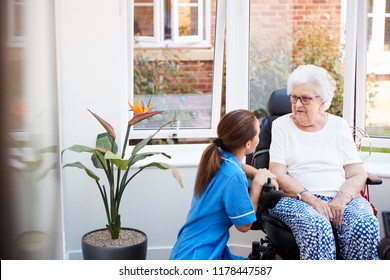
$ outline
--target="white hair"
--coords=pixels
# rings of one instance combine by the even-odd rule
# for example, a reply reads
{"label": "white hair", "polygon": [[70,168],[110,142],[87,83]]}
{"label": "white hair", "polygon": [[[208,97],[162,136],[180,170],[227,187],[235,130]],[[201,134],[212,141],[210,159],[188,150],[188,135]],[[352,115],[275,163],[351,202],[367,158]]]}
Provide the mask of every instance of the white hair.
{"label": "white hair", "polygon": [[325,111],[329,108],[336,89],[336,83],[332,76],[328,72],[327,70],[321,67],[313,65],[301,65],[294,70],[290,75],[287,82],[287,94],[290,95],[295,85],[303,84],[308,83],[314,85],[317,93],[320,97],[323,102],[322,110]]}

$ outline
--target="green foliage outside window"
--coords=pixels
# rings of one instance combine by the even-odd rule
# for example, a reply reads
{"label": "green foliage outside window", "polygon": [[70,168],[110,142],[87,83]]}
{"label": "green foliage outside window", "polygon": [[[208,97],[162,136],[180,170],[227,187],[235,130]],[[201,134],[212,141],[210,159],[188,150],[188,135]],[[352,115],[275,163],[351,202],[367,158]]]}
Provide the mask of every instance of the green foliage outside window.
{"label": "green foliage outside window", "polygon": [[141,49],[134,51],[134,95],[160,94],[191,93],[196,93],[199,91],[194,87],[197,83],[197,76],[195,71],[184,71],[181,59],[182,55],[182,52],[178,50],[174,52],[167,50],[162,50],[161,54],[161,58],[149,56],[145,50]]}
{"label": "green foliage outside window", "polygon": [[[340,59],[343,47],[340,48],[339,40],[333,39],[326,27],[313,24],[304,26],[295,30],[292,36],[281,36],[278,40],[273,42],[268,45],[254,41],[251,44],[251,64],[250,68],[251,82],[251,108],[260,118],[265,116],[265,111],[267,99],[270,93],[276,89],[285,87],[289,73],[299,65],[308,64],[312,64],[323,67],[329,71],[336,81],[337,89],[329,112],[338,115],[342,114],[343,77],[341,71]],[[282,46],[276,50],[275,46]]]}
{"label": "green foliage outside window", "polygon": [[341,54],[344,49],[344,46],[339,44],[339,40],[333,38],[326,27],[313,24],[297,30],[294,33],[294,41],[293,48],[294,52],[293,59],[293,69],[302,64],[313,64],[324,68],[332,75],[336,82],[336,90],[333,98],[331,107],[328,110],[328,112],[342,117],[343,103],[344,81],[341,66]]}

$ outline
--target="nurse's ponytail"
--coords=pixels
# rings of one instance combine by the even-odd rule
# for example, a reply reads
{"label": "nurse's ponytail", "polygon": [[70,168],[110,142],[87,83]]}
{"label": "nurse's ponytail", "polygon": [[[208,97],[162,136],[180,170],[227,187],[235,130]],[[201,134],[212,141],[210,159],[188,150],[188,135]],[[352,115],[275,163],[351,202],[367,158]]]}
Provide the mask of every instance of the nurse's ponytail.
{"label": "nurse's ponytail", "polygon": [[223,116],[218,125],[217,132],[218,138],[213,141],[205,150],[202,155],[197,174],[195,186],[195,196],[198,197],[203,193],[209,182],[216,174],[223,160],[221,157],[219,148],[225,151],[233,153],[237,149],[242,147],[257,134],[254,126],[258,124],[256,117],[253,113],[247,110],[234,110]]}

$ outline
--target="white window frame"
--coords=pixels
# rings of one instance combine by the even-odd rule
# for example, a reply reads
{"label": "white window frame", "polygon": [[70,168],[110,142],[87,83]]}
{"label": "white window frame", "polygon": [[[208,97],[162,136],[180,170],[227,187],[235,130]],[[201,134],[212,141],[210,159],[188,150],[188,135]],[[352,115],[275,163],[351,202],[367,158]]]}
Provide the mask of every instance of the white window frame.
{"label": "white window frame", "polygon": [[[220,118],[221,112],[222,88],[223,64],[223,59],[225,39],[226,9],[226,0],[218,0],[218,6],[216,20],[216,32],[214,42],[214,59],[213,76],[211,118],[211,124],[210,128],[204,129],[197,128],[187,129],[180,129],[180,126],[162,130],[157,134],[155,138],[169,138],[174,136],[176,138],[211,138],[216,137],[216,129]],[[129,55],[128,56],[128,76],[127,80],[128,88],[128,99],[130,102],[134,102],[133,82],[134,82],[133,76],[134,68],[133,62],[134,54],[134,43],[132,39],[133,37],[134,0],[128,0],[127,3],[128,7],[127,11],[128,19],[128,34],[126,34]],[[133,129],[131,133],[134,139],[139,139],[147,137],[151,134],[150,130]],[[133,117],[131,111],[129,117]],[[204,0],[208,2],[210,0]]]}
{"label": "white window frame", "polygon": [[[133,0],[131,5],[142,6],[154,6],[154,36],[141,36],[137,37],[137,42],[136,47],[143,48],[181,47],[192,48],[211,48],[211,34],[210,30],[211,22],[211,0],[198,0],[198,4],[180,4],[178,0],[172,0],[171,15],[172,13],[172,39],[168,40],[164,40],[164,12],[163,1],[159,0],[153,0],[153,4],[134,4]],[[199,34],[195,36],[179,36],[178,31],[178,8],[185,5],[188,6],[198,6],[198,18],[203,20],[198,20],[198,26]]]}
{"label": "white window frame", "polygon": [[250,16],[250,1],[241,1],[227,1],[227,11],[226,15],[227,19],[226,28],[226,112],[227,112],[237,109],[249,109],[249,48],[250,32],[249,28]]}
{"label": "white window frame", "polygon": [[[202,41],[203,34],[203,13],[204,15],[203,8],[203,2],[205,1],[199,0],[198,1],[198,3],[179,3],[180,0],[172,0],[172,2],[171,13],[173,18],[172,31],[172,37],[174,42],[181,42],[186,43],[197,42]],[[198,24],[197,25],[198,33],[197,35],[187,36],[180,36],[179,33],[179,17],[178,12],[181,7],[197,7],[198,11]]]}
{"label": "white window frame", "polygon": [[162,12],[160,12],[162,4],[162,1],[158,1],[154,0],[155,1],[151,1],[151,3],[134,3],[134,1],[130,1],[133,2],[129,4],[132,6],[128,6],[134,11],[134,7],[153,7],[153,16],[154,20],[153,29],[153,36],[138,36],[137,39],[139,42],[156,44],[159,40],[159,36],[158,36],[160,32],[156,31],[159,30],[159,26],[161,26],[161,21],[163,21],[161,14],[163,14],[163,10]]}
{"label": "white window frame", "polygon": [[23,47],[26,39],[25,36],[19,36],[15,34],[15,28],[14,24],[16,15],[15,14],[15,6],[19,5],[24,6],[26,5],[25,0],[7,0],[7,45],[10,47]]}
{"label": "white window frame", "polygon": [[[367,59],[368,55],[367,50],[367,25],[366,20],[358,20],[361,19],[365,19],[367,14],[367,1],[348,1],[347,27],[346,44],[346,54],[345,71],[344,88],[345,88],[343,104],[343,115],[350,125],[362,128],[366,127],[365,123],[366,109],[366,86],[367,64]],[[390,148],[390,138],[382,137],[370,136],[371,147],[377,147]]]}

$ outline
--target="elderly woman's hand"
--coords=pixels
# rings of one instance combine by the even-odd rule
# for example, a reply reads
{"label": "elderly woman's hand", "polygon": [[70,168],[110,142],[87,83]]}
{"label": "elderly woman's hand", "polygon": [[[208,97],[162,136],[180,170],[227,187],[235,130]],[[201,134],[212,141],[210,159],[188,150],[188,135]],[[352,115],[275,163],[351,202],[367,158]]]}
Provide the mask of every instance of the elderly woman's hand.
{"label": "elderly woman's hand", "polygon": [[311,196],[309,198],[305,197],[302,194],[302,200],[310,205],[319,213],[323,216],[330,221],[332,221],[334,217],[333,214],[333,213],[328,203],[316,197],[308,192],[307,192],[303,194],[307,194]]}
{"label": "elderly woman's hand", "polygon": [[333,216],[332,225],[337,229],[340,225],[344,216],[344,212],[347,205],[351,200],[348,196],[342,195],[340,192],[339,194],[335,196],[329,204],[329,206],[331,209]]}
{"label": "elderly woman's hand", "polygon": [[346,207],[348,203],[352,201],[356,195],[360,193],[360,190],[364,187],[367,177],[367,173],[366,173],[362,164],[358,163],[359,164],[350,164],[344,166],[345,171],[347,180],[346,180],[341,188],[339,193],[335,196],[329,204],[329,206],[331,209],[334,217],[332,223],[335,228],[337,228],[340,226],[344,216],[344,212]]}

